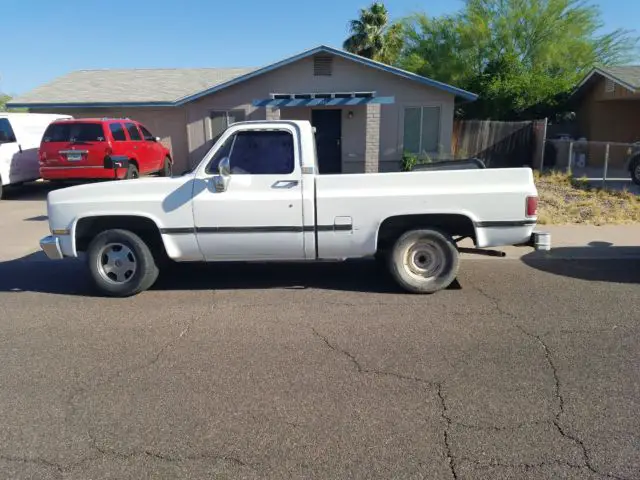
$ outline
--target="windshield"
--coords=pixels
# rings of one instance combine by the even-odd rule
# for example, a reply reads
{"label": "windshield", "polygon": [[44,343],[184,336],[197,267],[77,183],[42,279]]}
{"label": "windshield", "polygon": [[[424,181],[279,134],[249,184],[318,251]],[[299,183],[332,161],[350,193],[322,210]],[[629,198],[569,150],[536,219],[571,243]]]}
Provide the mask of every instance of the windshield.
{"label": "windshield", "polygon": [[101,142],[105,140],[102,124],[98,123],[81,123],[76,122],[72,123],[53,123],[48,127],[43,136],[43,142]]}

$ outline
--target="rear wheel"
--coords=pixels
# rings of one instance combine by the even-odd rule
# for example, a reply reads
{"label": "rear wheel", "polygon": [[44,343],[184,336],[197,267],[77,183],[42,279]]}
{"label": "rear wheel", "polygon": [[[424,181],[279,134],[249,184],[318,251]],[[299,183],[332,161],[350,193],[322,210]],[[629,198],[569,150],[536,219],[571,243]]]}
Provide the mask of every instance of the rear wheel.
{"label": "rear wheel", "polygon": [[95,285],[102,294],[115,297],[125,297],[137,294],[151,287],[158,277],[159,271],[151,251],[145,242],[136,234],[128,230],[112,229],[98,234],[91,242],[87,250],[88,266]]}
{"label": "rear wheel", "polygon": [[139,171],[136,165],[132,163],[130,163],[127,170],[125,177],[125,179],[135,179],[139,178]]}
{"label": "rear wheel", "polygon": [[389,269],[396,282],[404,289],[413,293],[433,293],[446,288],[454,281],[457,275],[459,266],[459,256],[457,248],[450,235],[435,229],[420,229],[406,232],[396,241],[388,258]]}
{"label": "rear wheel", "polygon": [[164,160],[162,169],[161,169],[159,173],[161,177],[171,177],[172,173],[172,164],[170,159],[167,155]]}
{"label": "rear wheel", "polygon": [[633,159],[630,164],[630,176],[632,180],[635,184],[640,185],[640,156],[638,156]]}

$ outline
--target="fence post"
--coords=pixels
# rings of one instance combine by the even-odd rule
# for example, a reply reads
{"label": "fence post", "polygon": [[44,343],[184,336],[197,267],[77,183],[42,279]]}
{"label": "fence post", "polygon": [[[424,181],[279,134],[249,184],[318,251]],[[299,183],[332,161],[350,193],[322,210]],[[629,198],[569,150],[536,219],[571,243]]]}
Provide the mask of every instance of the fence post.
{"label": "fence post", "polygon": [[604,167],[602,184],[602,188],[606,188],[606,182],[608,170],[608,165],[610,150],[610,145],[608,142],[606,145],[605,152]]}
{"label": "fence post", "polygon": [[567,174],[571,174],[571,168],[573,153],[573,141],[570,141],[569,145],[568,154],[567,171],[566,169]]}

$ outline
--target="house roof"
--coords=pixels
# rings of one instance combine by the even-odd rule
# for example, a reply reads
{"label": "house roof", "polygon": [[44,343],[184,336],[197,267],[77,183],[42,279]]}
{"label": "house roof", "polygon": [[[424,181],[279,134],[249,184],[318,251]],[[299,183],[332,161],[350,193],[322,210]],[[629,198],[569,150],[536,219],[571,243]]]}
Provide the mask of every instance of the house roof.
{"label": "house roof", "polygon": [[459,88],[341,50],[322,45],[261,68],[245,68],[153,69],[105,70],[84,70],[73,72],[35,89],[9,102],[6,106],[18,108],[111,107],[140,106],[178,106],[263,74],[318,53],[328,53],[373,68],[384,71],[421,84],[446,91],[467,101],[477,100],[477,95]]}
{"label": "house roof", "polygon": [[633,93],[640,91],[640,65],[631,65],[627,66],[605,67],[598,67],[591,70],[577,86],[571,96],[576,97],[596,80],[602,77],[609,79],[615,82]]}

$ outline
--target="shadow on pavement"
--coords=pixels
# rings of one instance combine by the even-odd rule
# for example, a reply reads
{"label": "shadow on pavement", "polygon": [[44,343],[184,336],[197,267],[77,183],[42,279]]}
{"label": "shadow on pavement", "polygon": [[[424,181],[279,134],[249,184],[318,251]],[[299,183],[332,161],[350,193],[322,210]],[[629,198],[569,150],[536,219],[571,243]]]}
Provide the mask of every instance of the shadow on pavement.
{"label": "shadow on pavement", "polygon": [[[159,279],[151,289],[164,291],[207,290],[262,289],[282,288],[295,289],[311,288],[338,291],[384,293],[394,294],[403,293],[383,267],[370,260],[317,263],[260,263],[172,264],[162,269]],[[41,251],[19,259],[0,262],[0,292],[19,292],[24,291],[66,295],[97,296],[83,259],[68,259],[64,261],[49,261]],[[449,289],[461,289],[457,280]]]}
{"label": "shadow on pavement", "polygon": [[66,184],[56,184],[45,182],[35,182],[31,183],[27,183],[19,186],[13,186],[6,188],[5,197],[3,197],[3,201],[41,201],[46,200],[48,192],[69,186],[71,186]]}
{"label": "shadow on pavement", "polygon": [[534,269],[561,276],[584,280],[617,283],[640,283],[640,247],[616,247],[604,242],[592,242],[589,246],[581,247],[562,247],[554,248],[549,252],[533,252],[521,257],[522,262]]}

